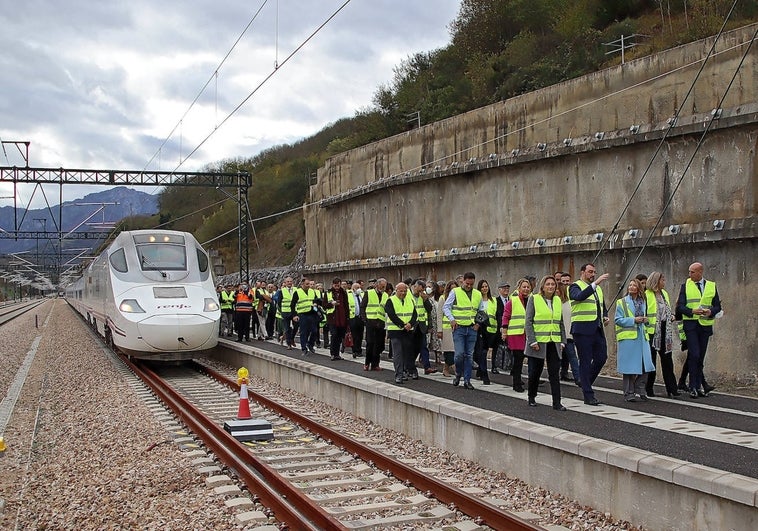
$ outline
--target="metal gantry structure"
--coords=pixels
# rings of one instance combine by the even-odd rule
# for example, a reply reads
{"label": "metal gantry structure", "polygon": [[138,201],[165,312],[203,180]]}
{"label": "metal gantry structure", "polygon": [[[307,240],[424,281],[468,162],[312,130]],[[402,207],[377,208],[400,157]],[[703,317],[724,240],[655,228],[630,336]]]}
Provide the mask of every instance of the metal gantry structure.
{"label": "metal gantry structure", "polygon": [[[58,240],[58,256],[57,263],[60,268],[63,240],[100,240],[105,238],[110,230],[64,232],[62,225],[63,191],[63,184],[76,184],[109,186],[122,185],[126,186],[195,187],[233,188],[237,190],[238,216],[238,242],[240,274],[242,279],[249,281],[248,227],[250,222],[247,200],[248,191],[252,184],[250,172],[241,171],[233,173],[215,172],[193,172],[77,169],[6,166],[0,166],[0,183],[4,182],[13,183],[13,196],[14,218],[13,228],[0,228],[0,239],[31,239]],[[17,188],[19,184],[35,184],[35,193],[38,186],[41,188],[53,226],[51,231],[45,224],[42,231],[20,230],[29,211],[34,192],[31,196],[28,203],[19,209]],[[59,197],[57,218],[45,195],[43,184],[59,185]],[[29,267],[30,271],[39,274],[37,270]],[[15,142],[19,145],[29,144],[22,142]],[[28,161],[28,151],[24,161]],[[19,221],[19,212],[23,213]]]}

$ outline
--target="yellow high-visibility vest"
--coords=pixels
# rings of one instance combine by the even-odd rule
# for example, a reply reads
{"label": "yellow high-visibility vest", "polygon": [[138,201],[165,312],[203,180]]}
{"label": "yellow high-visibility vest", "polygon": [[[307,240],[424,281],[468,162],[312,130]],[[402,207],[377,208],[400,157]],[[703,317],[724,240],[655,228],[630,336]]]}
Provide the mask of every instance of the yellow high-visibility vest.
{"label": "yellow high-visibility vest", "polygon": [[559,343],[561,342],[560,324],[562,319],[562,304],[559,296],[555,295],[551,300],[552,308],[548,306],[544,297],[540,294],[534,294],[532,297],[535,311],[534,320],[534,326],[535,340],[539,343],[546,343],[550,342]]}

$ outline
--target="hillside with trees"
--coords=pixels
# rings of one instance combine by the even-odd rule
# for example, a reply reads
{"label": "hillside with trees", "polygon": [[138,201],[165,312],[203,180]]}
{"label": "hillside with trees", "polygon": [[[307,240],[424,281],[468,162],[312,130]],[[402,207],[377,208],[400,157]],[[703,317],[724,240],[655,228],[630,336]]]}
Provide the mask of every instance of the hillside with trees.
{"label": "hillside with trees", "polygon": [[[451,42],[442,49],[416,52],[396,66],[393,78],[375,90],[372,105],[329,125],[312,136],[292,144],[273,147],[253,156],[220,161],[205,170],[231,172],[242,170],[250,172],[254,179],[249,195],[250,215],[254,221],[260,252],[251,236],[250,263],[255,269],[290,263],[305,239],[300,206],[307,200],[308,188],[317,170],[329,156],[432,122],[589,73],[620,62],[619,54],[606,55],[610,48],[603,44],[635,34],[637,46],[625,52],[627,60],[716,34],[732,8],[733,0],[463,0],[457,17],[449,24]],[[199,188],[168,188],[159,196],[160,214],[150,219],[134,220],[132,224],[151,228],[160,223],[169,228],[192,231],[202,243],[213,240],[212,247],[220,251],[229,271],[237,261],[237,204],[218,190]],[[737,1],[725,29],[731,29],[754,22],[758,16],[758,1]]]}

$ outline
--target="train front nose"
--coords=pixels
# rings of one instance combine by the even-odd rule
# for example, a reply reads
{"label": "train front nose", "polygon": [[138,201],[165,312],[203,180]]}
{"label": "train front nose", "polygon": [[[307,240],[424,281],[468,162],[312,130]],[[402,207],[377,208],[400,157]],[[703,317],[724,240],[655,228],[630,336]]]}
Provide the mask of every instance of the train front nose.
{"label": "train front nose", "polygon": [[217,323],[201,315],[155,315],[138,323],[138,331],[143,340],[154,349],[165,351],[177,351],[203,349],[214,345],[217,334]]}

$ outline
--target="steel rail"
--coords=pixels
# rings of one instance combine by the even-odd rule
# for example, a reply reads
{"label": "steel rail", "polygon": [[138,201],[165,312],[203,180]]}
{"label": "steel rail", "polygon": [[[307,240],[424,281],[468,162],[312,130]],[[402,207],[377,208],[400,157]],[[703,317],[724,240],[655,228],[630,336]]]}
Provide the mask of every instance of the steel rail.
{"label": "steel rail", "polygon": [[276,518],[290,529],[319,531],[324,530],[346,531],[348,528],[318,505],[268,465],[253,455],[249,449],[224,430],[193,405],[164,383],[162,379],[151,370],[141,363],[137,364],[121,356],[125,364],[149,386],[152,390],[204,443],[224,464],[234,470],[252,493],[260,499],[261,503],[273,511]]}
{"label": "steel rail", "polygon": [[[535,525],[475,496],[415,469],[391,457],[364,445],[348,436],[325,426],[254,391],[248,386],[249,397],[268,409],[288,418],[293,422],[349,452],[359,456],[366,461],[372,461],[378,468],[394,475],[398,480],[408,482],[427,496],[433,496],[439,501],[466,514],[479,524],[500,530],[528,531],[543,530],[546,528]],[[239,392],[239,385],[219,372],[193,361],[196,369],[207,374],[221,383]]]}
{"label": "steel rail", "polygon": [[30,302],[8,305],[0,307],[0,325],[3,325],[33,310],[48,300],[46,299],[41,299]]}

